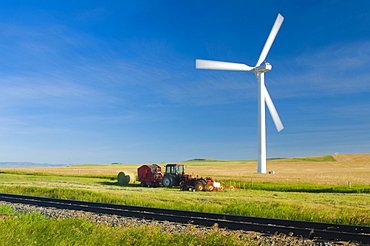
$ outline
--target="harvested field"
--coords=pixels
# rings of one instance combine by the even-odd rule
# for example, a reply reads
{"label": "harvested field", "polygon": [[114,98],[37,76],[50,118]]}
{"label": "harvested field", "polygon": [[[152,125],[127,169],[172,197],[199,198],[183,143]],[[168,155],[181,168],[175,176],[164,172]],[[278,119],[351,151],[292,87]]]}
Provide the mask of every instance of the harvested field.
{"label": "harvested field", "polygon": [[[140,165],[74,165],[61,167],[41,168],[3,168],[0,185],[2,193],[6,193],[54,197],[66,199],[81,200],[163,208],[220,213],[227,213],[252,216],[313,221],[336,223],[369,225],[369,198],[370,186],[369,154],[363,155],[329,156],[268,160],[268,170],[274,170],[276,174],[257,174],[255,170],[257,165],[255,161],[227,161],[198,159],[183,162],[187,167],[187,173],[193,173],[202,176],[213,176],[217,180],[225,183],[225,190],[218,192],[181,192],[178,187],[170,188],[159,187],[155,188],[140,187],[139,183],[123,185],[118,184],[117,174],[121,172],[127,173],[131,171],[135,172]],[[348,180],[352,183],[352,187],[347,187]],[[23,173],[13,172],[22,171]]]}
{"label": "harvested field", "polygon": [[[267,171],[274,171],[274,174],[260,174],[256,172],[257,166],[257,161],[226,161],[203,159],[197,159],[183,162],[186,167],[186,172],[192,174],[200,176],[210,176],[219,179],[255,180],[256,182],[269,181],[267,182],[302,183],[311,183],[337,185],[346,185],[349,181],[353,184],[370,184],[370,154],[350,154],[346,155],[340,155],[313,157],[278,159],[267,160]],[[9,170],[27,172],[54,173],[62,174],[83,175],[116,175],[120,172],[132,172],[136,173],[137,168],[142,165],[126,164],[103,165],[91,164],[73,165],[59,167],[21,168],[0,168],[3,170]],[[159,164],[163,166],[166,164]]]}
{"label": "harvested field", "polygon": [[188,166],[187,171],[199,175],[208,175],[217,178],[228,179],[243,179],[250,180],[251,178],[257,181],[279,182],[298,183],[312,183],[336,185],[343,185],[349,182],[359,184],[370,184],[370,154],[352,154],[350,155],[336,155],[325,158],[320,157],[300,158],[279,159],[267,161],[267,171],[274,171],[274,174],[259,174],[256,172],[257,166],[257,161],[251,162],[242,162],[234,164],[219,164],[212,166],[205,165],[203,166]]}

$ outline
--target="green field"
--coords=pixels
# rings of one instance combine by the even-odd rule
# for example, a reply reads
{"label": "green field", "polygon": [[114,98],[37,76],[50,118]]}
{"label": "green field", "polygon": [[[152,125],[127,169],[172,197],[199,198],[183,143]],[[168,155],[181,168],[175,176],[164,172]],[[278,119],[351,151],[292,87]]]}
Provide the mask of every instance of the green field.
{"label": "green field", "polygon": [[[336,184],[332,184],[306,182],[293,174],[288,181],[281,182],[282,179],[275,175],[248,173],[235,175],[234,171],[224,172],[229,168],[236,166],[255,164],[254,161],[228,161],[204,159],[196,159],[184,162],[188,169],[201,172],[206,168],[214,172],[218,171],[217,180],[223,182],[227,189],[217,192],[183,192],[176,188],[145,188],[139,187],[139,183],[122,186],[118,185],[116,175],[111,174],[111,169],[116,168],[115,173],[124,168],[134,170],[141,165],[77,165],[57,168],[29,169],[25,172],[19,169],[0,169],[0,192],[93,201],[176,209],[266,217],[350,224],[370,225],[370,185],[363,181],[349,183],[340,181]],[[329,163],[336,165],[337,172],[341,172],[340,167],[348,168],[348,165],[338,162],[331,156],[314,157],[270,160],[268,164],[279,163],[288,169],[301,163],[312,163],[319,166]],[[358,172],[360,166],[363,170],[363,175],[369,175],[366,162],[353,162],[353,157],[350,165],[358,167],[353,172]],[[307,181],[317,176],[317,172],[306,173]],[[331,180],[337,174],[326,179]],[[74,174],[77,168],[79,174]],[[85,174],[87,169],[90,174]],[[294,183],[293,179],[299,181]]]}
{"label": "green field", "polygon": [[0,241],[2,246],[9,246],[20,245],[24,246],[33,245],[61,245],[65,246],[70,245],[76,245],[93,246],[97,245],[112,246],[122,245],[137,246],[144,246],[151,245],[155,246],[170,245],[202,245],[206,246],[223,245],[269,245],[263,240],[254,240],[252,243],[250,238],[237,233],[228,233],[215,228],[205,231],[201,233],[191,228],[185,232],[177,232],[161,231],[159,227],[148,225],[139,226],[127,225],[124,227],[108,227],[104,225],[93,223],[84,219],[57,219],[47,218],[37,213],[31,213],[25,214],[13,211],[9,206],[0,206],[0,213],[13,214],[13,216],[8,216],[0,219]]}
{"label": "green field", "polygon": [[[283,159],[269,159],[268,166],[276,170],[277,175],[259,174],[254,171],[256,165],[256,161],[228,161],[205,159],[197,159],[184,162],[189,173],[204,175],[210,174],[225,185],[226,189],[216,192],[189,192],[181,191],[177,188],[152,188],[140,187],[138,182],[124,186],[118,185],[117,174],[121,171],[134,171],[141,165],[75,165],[45,168],[4,168],[0,170],[0,192],[7,193],[30,195],[132,205],[231,214],[299,220],[363,225],[370,226],[370,172],[369,165],[370,155],[361,155],[329,156]],[[217,236],[220,231],[209,230],[207,235],[195,235],[192,239],[180,234],[174,237],[154,227],[109,228],[82,220],[66,220],[61,223],[35,215],[21,215],[0,220],[0,228],[3,232],[9,230],[17,230],[18,234],[10,234],[9,243],[3,245],[41,245],[51,239],[44,235],[45,241],[37,239],[46,227],[50,226],[59,232],[54,245],[82,245],[94,245],[104,237],[113,238],[104,245],[111,245],[119,243],[123,245],[135,245],[130,243],[130,235],[139,235],[148,230],[158,237],[146,236],[136,242],[136,245],[154,245],[161,238],[169,244],[184,244],[185,240],[193,240],[193,244],[212,245],[204,242],[211,242],[215,245],[259,245],[251,243],[245,238],[236,238],[229,235]],[[75,238],[70,235],[70,226],[85,235]],[[74,243],[67,243],[69,236]],[[30,226],[34,231],[30,235]],[[64,223],[64,228],[58,227]],[[167,245],[160,243],[156,245]]]}

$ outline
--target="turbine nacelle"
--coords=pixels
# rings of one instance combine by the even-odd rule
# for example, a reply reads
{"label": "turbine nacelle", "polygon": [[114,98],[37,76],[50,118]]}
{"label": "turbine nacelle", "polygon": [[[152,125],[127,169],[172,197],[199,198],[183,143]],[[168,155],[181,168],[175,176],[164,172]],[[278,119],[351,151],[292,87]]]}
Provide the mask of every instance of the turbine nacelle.
{"label": "turbine nacelle", "polygon": [[263,63],[263,65],[256,67],[252,70],[253,72],[258,73],[263,73],[271,70],[272,69],[272,65],[269,63],[265,63],[267,62]]}

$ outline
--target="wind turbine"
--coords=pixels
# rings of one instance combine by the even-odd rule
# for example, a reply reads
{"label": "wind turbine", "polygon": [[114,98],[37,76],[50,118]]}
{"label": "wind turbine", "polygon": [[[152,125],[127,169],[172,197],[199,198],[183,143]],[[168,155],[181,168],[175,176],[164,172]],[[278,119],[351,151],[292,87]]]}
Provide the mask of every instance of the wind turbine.
{"label": "wind turbine", "polygon": [[264,73],[271,70],[272,68],[271,64],[264,62],[267,55],[282,24],[284,17],[279,13],[272,28],[258,60],[255,66],[251,67],[245,64],[237,63],[216,61],[196,59],[196,68],[199,69],[231,70],[242,71],[250,71],[254,72],[258,81],[258,173],[266,173],[266,134],[265,111],[265,103],[266,103],[276,127],[279,132],[284,128],[279,116],[265,85],[264,80]]}

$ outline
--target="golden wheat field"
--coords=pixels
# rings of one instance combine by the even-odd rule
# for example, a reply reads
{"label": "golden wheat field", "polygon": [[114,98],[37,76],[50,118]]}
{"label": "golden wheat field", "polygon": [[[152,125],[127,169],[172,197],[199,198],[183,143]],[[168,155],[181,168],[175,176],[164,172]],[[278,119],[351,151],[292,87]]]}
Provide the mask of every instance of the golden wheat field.
{"label": "golden wheat field", "polygon": [[310,158],[285,159],[269,160],[267,162],[267,171],[274,171],[274,174],[259,174],[256,172],[257,166],[257,162],[249,162],[234,164],[209,167],[203,166],[195,167],[189,166],[188,170],[204,175],[208,174],[216,177],[220,175],[223,176],[237,177],[239,179],[254,179],[257,181],[265,181],[278,182],[301,183],[305,182],[309,183],[330,184],[336,185],[345,184],[349,182],[359,184],[370,184],[370,154],[353,154],[349,155],[332,155],[334,161],[320,161],[309,160]]}
{"label": "golden wheat field", "polygon": [[[186,172],[197,176],[210,176],[219,179],[230,179],[262,181],[297,183],[311,183],[341,185],[348,184],[349,181],[353,184],[370,184],[370,154],[349,154],[345,155],[336,155],[323,157],[291,158],[283,159],[267,160],[267,171],[274,171],[274,174],[260,174],[256,172],[257,166],[257,161],[228,161],[201,159],[192,160],[183,162],[186,167]],[[111,165],[97,164],[80,164],[78,165],[70,165],[58,167],[8,168],[1,168],[4,170],[9,170],[29,172],[37,172],[67,174],[82,175],[116,175],[122,171],[130,171],[136,173],[137,168],[142,165],[130,164],[115,164]],[[163,167],[166,164],[158,164]]]}

